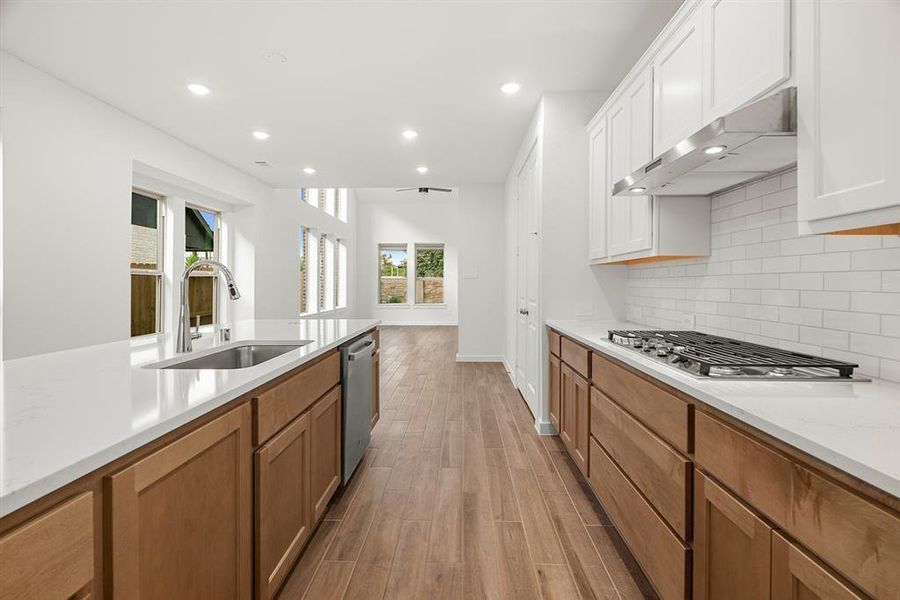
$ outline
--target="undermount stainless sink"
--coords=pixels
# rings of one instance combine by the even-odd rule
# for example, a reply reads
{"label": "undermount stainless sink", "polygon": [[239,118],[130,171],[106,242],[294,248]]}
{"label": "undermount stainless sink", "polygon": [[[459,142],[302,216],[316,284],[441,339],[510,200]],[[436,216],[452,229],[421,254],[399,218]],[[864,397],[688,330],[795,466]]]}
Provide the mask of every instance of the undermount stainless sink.
{"label": "undermount stainless sink", "polygon": [[308,339],[296,343],[284,344],[266,344],[252,343],[236,346],[216,352],[193,358],[187,358],[174,362],[167,362],[154,367],[161,369],[240,369],[258,365],[286,353],[311,343]]}

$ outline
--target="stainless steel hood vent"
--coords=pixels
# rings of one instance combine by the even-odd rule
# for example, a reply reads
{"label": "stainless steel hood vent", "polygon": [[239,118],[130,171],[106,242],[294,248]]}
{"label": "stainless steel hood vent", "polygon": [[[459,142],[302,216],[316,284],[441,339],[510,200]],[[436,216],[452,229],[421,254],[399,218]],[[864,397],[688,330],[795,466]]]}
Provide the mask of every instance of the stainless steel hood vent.
{"label": "stainless steel hood vent", "polygon": [[709,195],[789,167],[796,164],[797,156],[796,87],[790,87],[752,103],[714,121],[614,185],[613,196]]}

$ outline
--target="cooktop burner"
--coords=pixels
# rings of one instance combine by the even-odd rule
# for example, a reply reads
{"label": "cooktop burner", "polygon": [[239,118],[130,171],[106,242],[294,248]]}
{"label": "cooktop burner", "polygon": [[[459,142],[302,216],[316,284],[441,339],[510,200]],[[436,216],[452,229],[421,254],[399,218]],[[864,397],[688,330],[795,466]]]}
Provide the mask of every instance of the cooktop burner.
{"label": "cooktop burner", "polygon": [[609,339],[614,343],[641,352],[669,365],[699,377],[726,379],[768,379],[808,381],[817,380],[852,379],[856,381],[866,381],[851,376],[857,364],[840,361],[694,331],[626,330],[609,330]]}

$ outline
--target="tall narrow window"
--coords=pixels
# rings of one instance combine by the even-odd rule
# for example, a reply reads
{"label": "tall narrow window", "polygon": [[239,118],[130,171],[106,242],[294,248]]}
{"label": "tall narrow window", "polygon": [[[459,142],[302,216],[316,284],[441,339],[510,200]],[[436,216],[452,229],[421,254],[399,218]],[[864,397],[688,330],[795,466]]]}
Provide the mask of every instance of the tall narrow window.
{"label": "tall narrow window", "polygon": [[300,226],[299,244],[300,264],[299,272],[300,282],[299,305],[300,314],[306,314],[308,311],[308,296],[309,264],[308,260],[309,254],[308,250],[309,238],[309,231],[307,227]]}
{"label": "tall narrow window", "polygon": [[407,304],[407,250],[405,245],[399,245],[381,244],[379,248],[379,304]]}
{"label": "tall narrow window", "polygon": [[320,207],[320,203],[319,199],[320,195],[320,190],[317,188],[304,188],[302,194],[304,202],[305,201],[312,206],[318,208]]}
{"label": "tall narrow window", "polygon": [[323,208],[327,215],[335,216],[336,214],[337,190],[334,188],[326,188],[324,191],[324,203]]}
{"label": "tall narrow window", "polygon": [[131,202],[131,244],[130,248],[131,290],[131,319],[130,328],[131,336],[137,336],[161,332],[162,312],[162,258],[163,240],[162,213],[163,202],[162,198],[143,191],[133,190]]}
{"label": "tall narrow window", "polygon": [[342,222],[347,222],[347,216],[349,197],[348,188],[339,188],[338,191],[337,216]]}
{"label": "tall narrow window", "polygon": [[344,308],[347,304],[347,247],[344,240],[338,239],[336,243],[335,278],[335,308]]}
{"label": "tall narrow window", "polygon": [[[186,268],[202,260],[218,260],[219,214],[210,210],[192,206],[185,206],[185,248],[184,267]],[[212,268],[203,266],[198,268],[192,272],[189,288],[189,302],[191,323],[210,324],[217,322],[218,294],[218,278]]]}
{"label": "tall narrow window", "polygon": [[415,250],[416,256],[415,300],[416,304],[444,304],[444,247],[442,243],[432,245],[417,245]]}

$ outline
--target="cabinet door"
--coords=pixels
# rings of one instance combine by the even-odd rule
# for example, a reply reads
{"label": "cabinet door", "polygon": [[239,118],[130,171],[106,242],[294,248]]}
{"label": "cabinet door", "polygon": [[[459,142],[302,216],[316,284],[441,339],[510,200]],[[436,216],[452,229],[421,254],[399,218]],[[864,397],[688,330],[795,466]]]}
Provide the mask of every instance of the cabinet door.
{"label": "cabinet door", "polygon": [[561,392],[560,361],[556,356],[550,355],[549,382],[549,397],[550,401],[549,412],[549,417],[551,425],[556,429],[557,433],[560,433],[560,426]]}
{"label": "cabinet door", "polygon": [[790,76],[790,22],[791,0],[770,0],[763,2],[749,2],[745,0],[703,0],[703,90],[704,100],[703,123],[708,123],[772,89]]}
{"label": "cabinet door", "polygon": [[257,598],[265,600],[273,597],[289,572],[309,536],[312,524],[310,493],[310,412],[306,412],[255,452],[256,480],[256,578]]}
{"label": "cabinet door", "polygon": [[798,114],[798,215],[801,222],[832,219],[810,230],[819,233],[900,223],[900,112],[896,109],[900,94],[900,70],[895,62],[900,53],[900,8],[897,2],[844,0],[825,2],[796,2],[798,44],[797,55]]}
{"label": "cabinet door", "polygon": [[0,600],[46,600],[89,596],[93,592],[94,558],[93,492],[86,492],[26,522],[10,532],[0,536]]}
{"label": "cabinet door", "polygon": [[371,407],[371,419],[370,428],[374,428],[380,417],[380,350],[376,350],[372,357],[372,378]]}
{"label": "cabinet door", "polygon": [[593,260],[605,258],[607,254],[606,228],[607,212],[607,204],[612,185],[609,176],[608,153],[607,149],[608,141],[608,133],[605,115],[597,119],[589,134],[589,259]]}
{"label": "cabinet door", "polygon": [[571,454],[574,446],[576,409],[575,411],[575,379],[578,375],[567,365],[561,362],[560,371],[560,385],[559,434],[561,440]]}
{"label": "cabinet door", "polygon": [[589,415],[590,397],[590,386],[586,378],[574,373],[574,390],[575,396],[574,401],[575,419],[572,449],[572,458],[584,475],[588,476],[590,421]]}
{"label": "cabinet door", "polygon": [[[608,118],[609,152],[609,193],[616,182],[643,166],[652,159],[652,69],[648,68],[633,81],[619,99],[610,109]],[[609,257],[641,251],[652,247],[652,199],[648,196],[613,197],[609,195],[607,202],[607,236]]]}
{"label": "cabinet door", "polygon": [[339,385],[315,404],[310,411],[311,448],[310,453],[311,468],[310,495],[312,502],[312,514],[315,523],[325,514],[328,503],[340,484],[341,478],[341,389]]}
{"label": "cabinet door", "polygon": [[702,125],[702,74],[701,11],[697,10],[687,20],[660,49],[654,60],[653,131],[653,151],[658,155],[670,149],[676,144],[697,131]]}
{"label": "cabinet door", "polygon": [[763,600],[769,598],[771,528],[733,496],[699,471],[695,471],[694,506],[694,600],[715,600],[723,597],[732,600]]}
{"label": "cabinet door", "polygon": [[107,557],[111,585],[110,598],[249,598],[251,594],[251,525],[252,521],[251,456],[251,408],[244,405],[187,434],[138,462],[107,478],[105,482],[109,497],[108,515],[110,547]]}
{"label": "cabinet door", "polygon": [[862,600],[863,596],[846,586],[827,569],[777,532],[773,532],[772,541],[772,600]]}

